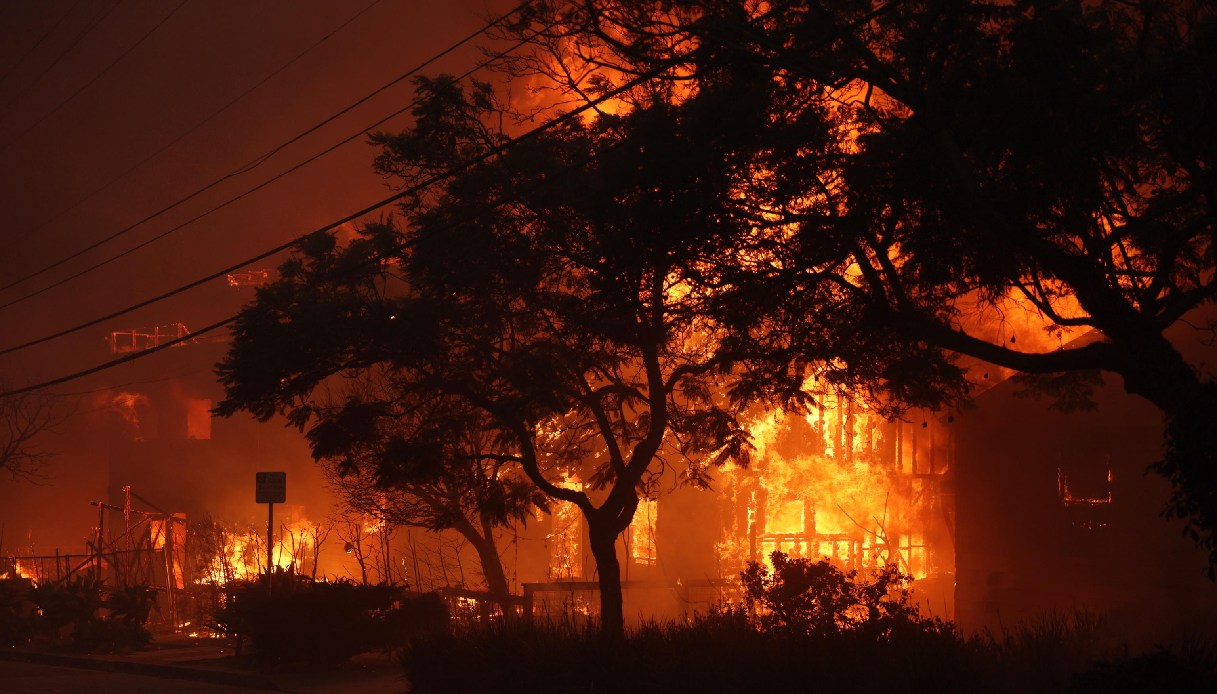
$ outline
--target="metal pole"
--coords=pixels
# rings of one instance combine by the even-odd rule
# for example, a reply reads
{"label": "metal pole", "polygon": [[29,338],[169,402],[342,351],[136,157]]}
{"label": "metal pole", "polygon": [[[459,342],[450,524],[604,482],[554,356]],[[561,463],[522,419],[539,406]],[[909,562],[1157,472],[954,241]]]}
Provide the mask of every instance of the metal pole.
{"label": "metal pole", "polygon": [[103,504],[98,503],[99,512],[98,539],[96,549],[96,561],[94,567],[94,574],[96,578],[102,579],[102,568],[104,541],[104,518],[105,508]]}
{"label": "metal pole", "polygon": [[267,563],[268,585],[270,581],[270,575],[273,570],[273,506],[273,502],[268,504],[268,516],[267,539],[268,544],[267,549],[268,558]]}

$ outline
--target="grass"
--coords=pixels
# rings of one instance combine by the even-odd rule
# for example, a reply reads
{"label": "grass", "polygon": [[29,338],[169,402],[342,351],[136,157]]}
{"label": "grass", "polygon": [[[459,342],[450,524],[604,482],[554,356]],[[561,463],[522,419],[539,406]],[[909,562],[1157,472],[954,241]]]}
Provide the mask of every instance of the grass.
{"label": "grass", "polygon": [[805,634],[759,629],[740,612],[724,612],[685,623],[647,624],[632,630],[622,642],[605,642],[594,628],[513,620],[459,628],[439,638],[416,644],[402,655],[402,662],[416,694],[477,692],[664,693],[691,691],[703,694],[758,692],[847,692],[863,694],[901,692],[977,692],[1051,694],[1088,694],[1102,692],[1217,692],[1217,650],[1212,642],[1194,638],[1137,652],[1113,644],[1102,632],[1102,622],[1088,615],[1046,618],[1035,624],[995,636],[965,639],[948,625],[926,623],[878,637],[859,633]]}

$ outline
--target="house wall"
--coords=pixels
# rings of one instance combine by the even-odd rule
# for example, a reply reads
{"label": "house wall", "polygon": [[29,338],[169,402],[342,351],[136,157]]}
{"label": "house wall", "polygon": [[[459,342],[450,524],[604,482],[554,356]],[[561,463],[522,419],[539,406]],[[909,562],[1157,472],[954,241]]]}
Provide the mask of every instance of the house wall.
{"label": "house wall", "polygon": [[1096,395],[1098,410],[1065,414],[1051,410],[1047,401],[1017,397],[1018,385],[1008,381],[977,398],[977,407],[957,414],[956,454],[957,568],[956,603],[958,624],[968,633],[989,630],[994,633],[1055,614],[1071,615],[1080,610],[1102,615],[1111,633],[1152,640],[1170,629],[1205,623],[1217,615],[1217,588],[1206,578],[1204,556],[1181,533],[1182,524],[1161,518],[1170,493],[1165,479],[1146,471],[1161,451],[1161,417],[1147,402],[1124,394],[1118,378],[1108,376]]}

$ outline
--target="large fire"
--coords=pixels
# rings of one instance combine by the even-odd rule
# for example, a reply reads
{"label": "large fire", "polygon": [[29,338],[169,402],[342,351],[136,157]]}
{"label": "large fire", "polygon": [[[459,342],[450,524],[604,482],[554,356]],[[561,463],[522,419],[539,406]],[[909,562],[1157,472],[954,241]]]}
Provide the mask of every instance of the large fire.
{"label": "large fire", "polygon": [[[221,530],[217,550],[200,581],[204,583],[222,584],[232,580],[252,579],[267,569],[265,532],[251,528],[243,531]],[[271,563],[276,570],[304,573],[316,559],[313,550],[317,543],[319,525],[306,520],[300,520],[280,526],[271,554]]]}
{"label": "large fire", "polygon": [[727,503],[723,511],[724,533],[718,548],[720,565],[726,576],[749,561],[767,561],[773,551],[814,559],[826,558],[848,569],[867,570],[893,565],[927,587],[936,578],[947,579],[953,567],[953,509],[948,496],[952,449],[949,423],[926,414],[905,422],[887,422],[860,403],[830,394],[820,397],[819,406],[804,416],[771,411],[755,419],[749,428],[756,451],[751,467],[727,467],[716,483]]}
{"label": "large fire", "polygon": [[13,559],[11,568],[2,574],[0,574],[0,579],[26,579],[38,583],[40,578],[37,574],[28,567],[24,566],[20,560]]}

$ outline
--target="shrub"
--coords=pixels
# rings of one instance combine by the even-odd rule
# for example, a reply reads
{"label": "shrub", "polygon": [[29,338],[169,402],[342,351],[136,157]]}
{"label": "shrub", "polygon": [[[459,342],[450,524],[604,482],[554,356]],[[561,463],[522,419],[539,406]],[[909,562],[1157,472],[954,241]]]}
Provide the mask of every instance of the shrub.
{"label": "shrub", "polygon": [[446,612],[440,617],[434,608],[444,609],[438,598],[409,600],[400,587],[385,585],[364,585],[345,580],[333,582],[314,582],[300,579],[289,573],[277,573],[270,587],[262,580],[231,583],[230,598],[212,616],[217,632],[248,638],[254,660],[263,665],[301,664],[318,667],[333,666],[359,653],[393,647],[409,636],[425,633],[440,619],[446,622]]}
{"label": "shrub", "polygon": [[151,634],[145,625],[156,602],[156,590],[144,585],[130,585],[109,590],[106,594],[103,604],[107,611],[105,618],[88,620],[78,626],[73,635],[74,644],[78,648],[91,651],[127,651],[145,647],[151,641]]}
{"label": "shrub", "polygon": [[761,630],[781,630],[804,634],[831,634],[843,632],[859,632],[875,637],[888,637],[896,630],[909,631],[926,630],[935,631],[949,630],[948,626],[936,620],[922,618],[911,601],[909,587],[912,579],[893,566],[884,567],[862,578],[856,570],[843,571],[827,560],[814,561],[802,558],[792,558],[776,550],[770,556],[774,571],[757,562],[749,562],[741,577],[748,606]]}
{"label": "shrub", "polygon": [[605,640],[596,628],[510,620],[475,626],[420,643],[402,653],[401,660],[412,691],[418,694],[460,694],[508,692],[561,692],[573,694],[597,692],[735,694],[745,691],[846,691],[858,694],[887,694],[896,691],[972,692],[976,690],[978,666],[970,646],[948,634],[929,634],[921,641],[898,638],[875,640],[856,633],[809,635],[786,631],[760,631],[743,610],[723,610],[687,623],[651,623],[628,631],[621,641]]}
{"label": "shrub", "polygon": [[46,582],[29,589],[27,599],[33,608],[29,621],[28,637],[36,637],[49,644],[66,644],[77,650],[111,652],[132,650],[146,646],[152,637],[145,625],[155,601],[155,591],[146,586],[137,585],[108,590],[99,579],[81,574],[61,582]]}
{"label": "shrub", "polygon": [[31,592],[31,598],[37,607],[40,615],[36,623],[38,635],[44,639],[54,642],[66,641],[83,625],[97,618],[105,599],[103,582],[96,578],[79,574],[61,582],[45,582],[35,586]]}
{"label": "shrub", "polygon": [[24,578],[2,578],[0,582],[0,647],[15,646],[28,643],[34,631],[36,617],[34,604],[31,599],[32,581]]}

